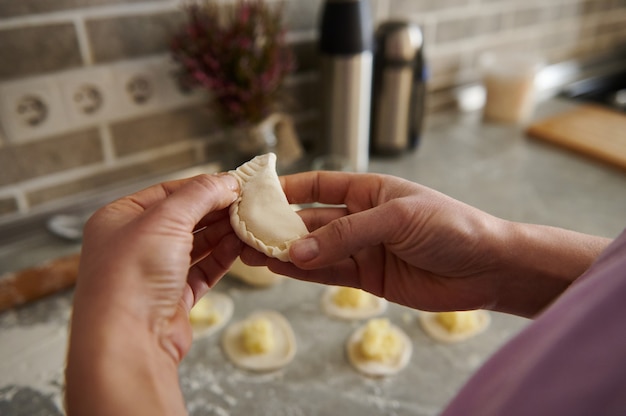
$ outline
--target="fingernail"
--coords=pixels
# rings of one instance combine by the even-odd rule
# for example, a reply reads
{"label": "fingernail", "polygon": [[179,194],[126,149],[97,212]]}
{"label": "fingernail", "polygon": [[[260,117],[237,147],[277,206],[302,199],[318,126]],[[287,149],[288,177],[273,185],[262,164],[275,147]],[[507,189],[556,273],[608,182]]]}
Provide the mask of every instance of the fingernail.
{"label": "fingernail", "polygon": [[312,260],[319,255],[319,243],[314,237],[308,237],[303,239],[298,240],[292,243],[290,253],[292,260],[296,260],[302,262],[306,262]]}
{"label": "fingernail", "polygon": [[239,184],[237,179],[232,175],[228,173],[221,173],[217,175],[223,182],[225,182],[226,186],[232,191],[238,192],[239,188]]}

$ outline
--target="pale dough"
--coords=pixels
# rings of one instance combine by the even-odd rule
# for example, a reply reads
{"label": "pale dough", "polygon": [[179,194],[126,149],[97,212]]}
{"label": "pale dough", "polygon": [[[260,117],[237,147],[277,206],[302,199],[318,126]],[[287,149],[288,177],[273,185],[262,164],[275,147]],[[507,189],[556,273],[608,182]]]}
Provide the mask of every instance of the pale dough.
{"label": "pale dough", "polygon": [[[320,301],[322,309],[328,316],[349,320],[368,319],[381,314],[387,309],[388,303],[386,299],[378,297],[374,295],[359,289],[349,288],[334,286],[329,286],[323,293]],[[336,302],[336,296],[341,296],[344,291],[357,291],[354,295],[359,296],[359,304],[354,306],[348,305],[341,305]]]}
{"label": "pale dough", "polygon": [[258,287],[266,287],[274,285],[283,281],[285,277],[273,272],[264,266],[253,267],[247,265],[237,258],[231,267],[228,273],[233,276],[251,285]]}
{"label": "pale dough", "polygon": [[455,313],[467,314],[471,314],[472,324],[462,327],[455,331],[449,330],[438,320],[438,312],[420,312],[419,320],[425,332],[434,339],[443,343],[454,343],[466,340],[486,330],[490,323],[491,319],[489,313],[483,310],[472,310],[470,311],[460,311]]}
{"label": "pale dough", "polygon": [[204,297],[198,300],[190,312],[190,320],[193,332],[193,337],[197,338],[209,336],[221,329],[232,317],[234,306],[233,300],[227,294],[211,291],[209,291]]}
{"label": "pale dough", "polygon": [[[225,330],[222,337],[222,346],[226,355],[233,364],[243,369],[262,372],[280,369],[290,363],[293,359],[295,355],[297,347],[294,333],[289,323],[285,317],[279,313],[274,311],[258,311],[243,320],[235,322],[228,326]],[[273,346],[271,350],[265,353],[257,354],[249,353],[246,349],[242,337],[246,322],[259,318],[263,318],[268,320],[271,324],[273,337]]]}
{"label": "pale dough", "polygon": [[230,219],[232,227],[239,238],[247,244],[270,257],[277,258],[282,261],[289,261],[288,251],[291,243],[295,240],[307,234],[308,230],[299,215],[295,213],[282,189],[276,170],[276,154],[268,153],[254,158],[229,173],[236,177],[239,182],[241,191],[239,197],[230,207]]}
{"label": "pale dough", "polygon": [[362,351],[362,342],[369,323],[369,322],[355,330],[346,342],[346,350],[349,361],[353,367],[364,375],[377,377],[394,375],[404,369],[408,364],[412,355],[413,347],[410,339],[402,329],[390,323],[389,329],[397,339],[400,344],[400,348],[397,354],[391,360],[383,361],[368,358]]}

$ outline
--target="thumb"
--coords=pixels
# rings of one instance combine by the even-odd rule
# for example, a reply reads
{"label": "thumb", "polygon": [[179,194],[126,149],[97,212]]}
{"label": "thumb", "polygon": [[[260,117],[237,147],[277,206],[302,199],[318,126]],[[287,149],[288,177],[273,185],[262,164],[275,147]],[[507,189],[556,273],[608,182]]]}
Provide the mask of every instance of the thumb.
{"label": "thumb", "polygon": [[354,255],[366,247],[376,246],[389,240],[397,226],[395,216],[382,206],[379,206],[365,211],[341,217],[330,222],[291,244],[289,255],[292,263],[303,269],[313,269],[327,266]]}
{"label": "thumb", "polygon": [[[190,178],[182,183],[166,183],[161,185],[167,187],[168,197],[160,202],[165,211],[173,217],[191,227],[195,226],[199,221],[209,213],[227,207],[237,198],[239,191],[239,185],[236,178],[229,174],[219,174],[209,175],[205,174]],[[162,211],[154,215],[162,215]]]}

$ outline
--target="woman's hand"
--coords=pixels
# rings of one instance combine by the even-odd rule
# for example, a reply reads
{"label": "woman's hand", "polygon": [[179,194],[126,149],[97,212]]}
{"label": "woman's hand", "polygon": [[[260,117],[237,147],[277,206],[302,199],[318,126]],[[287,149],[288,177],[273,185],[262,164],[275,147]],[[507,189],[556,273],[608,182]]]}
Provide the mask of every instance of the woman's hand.
{"label": "woman's hand", "polygon": [[67,374],[67,402],[70,413],[83,414],[86,409],[92,414],[127,414],[176,414],[185,410],[178,384],[177,365],[190,347],[192,338],[188,314],[195,301],[223,276],[241,250],[242,244],[230,227],[227,208],[238,196],[237,180],[229,175],[202,175],[190,179],[159,184],[114,202],[95,213],[85,226],[79,275],[75,294]]}
{"label": "woman's hand", "polygon": [[532,316],[548,304],[590,265],[609,240],[554,228],[515,223],[500,219],[430,189],[400,178],[384,175],[329,172],[310,172],[281,178],[286,195],[291,203],[305,204],[315,202],[343,206],[310,208],[300,212],[311,233],[292,244],[290,251],[291,264],[265,258],[250,248],[244,248],[241,259],[250,264],[267,264],[273,271],[301,279],[329,284],[358,287],[397,303],[424,310],[455,310],[485,308]]}

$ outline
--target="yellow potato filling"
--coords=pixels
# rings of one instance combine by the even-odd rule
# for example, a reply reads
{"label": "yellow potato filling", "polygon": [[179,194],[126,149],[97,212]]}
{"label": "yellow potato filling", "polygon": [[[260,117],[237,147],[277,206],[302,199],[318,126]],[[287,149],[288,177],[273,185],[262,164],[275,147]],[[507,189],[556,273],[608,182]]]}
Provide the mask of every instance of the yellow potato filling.
{"label": "yellow potato filling", "polygon": [[192,324],[205,325],[213,325],[217,323],[221,320],[221,316],[219,312],[215,309],[211,301],[208,298],[204,297],[199,299],[195,306],[190,310],[189,319]]}
{"label": "yellow potato filling", "polygon": [[452,312],[441,312],[436,315],[436,321],[450,333],[463,333],[472,331],[476,329],[480,326],[479,317],[476,311],[454,311]]}
{"label": "yellow potato filling", "polygon": [[333,297],[333,301],[337,306],[347,308],[357,308],[362,307],[366,303],[368,294],[362,290],[354,288],[348,287],[339,287]]}
{"label": "yellow potato filling", "polygon": [[272,324],[268,319],[260,317],[252,319],[245,323],[243,327],[242,336],[243,345],[246,352],[250,354],[261,354],[266,353],[272,350],[275,344],[275,340],[272,328]]}
{"label": "yellow potato filling", "polygon": [[402,350],[402,339],[394,332],[388,319],[382,318],[370,320],[366,325],[360,345],[361,352],[367,359],[382,362],[388,362],[392,361],[398,357]]}

